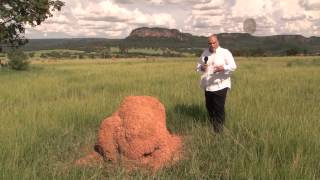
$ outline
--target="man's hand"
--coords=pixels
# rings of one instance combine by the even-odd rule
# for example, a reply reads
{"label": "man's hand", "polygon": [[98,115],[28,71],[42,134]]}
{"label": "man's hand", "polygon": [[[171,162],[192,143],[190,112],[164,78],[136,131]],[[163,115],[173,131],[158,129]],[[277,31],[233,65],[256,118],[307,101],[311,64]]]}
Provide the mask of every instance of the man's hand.
{"label": "man's hand", "polygon": [[222,65],[218,66],[215,66],[214,71],[215,72],[223,72],[224,70],[224,66]]}
{"label": "man's hand", "polygon": [[206,72],[208,68],[208,65],[206,64],[202,64],[201,67],[201,71]]}

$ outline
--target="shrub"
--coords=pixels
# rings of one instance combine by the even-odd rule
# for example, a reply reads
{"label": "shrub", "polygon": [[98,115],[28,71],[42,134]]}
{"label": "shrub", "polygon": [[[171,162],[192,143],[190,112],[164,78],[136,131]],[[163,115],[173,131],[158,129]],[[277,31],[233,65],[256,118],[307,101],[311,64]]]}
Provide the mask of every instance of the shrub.
{"label": "shrub", "polygon": [[16,70],[25,70],[27,69],[29,65],[28,56],[20,49],[14,49],[7,53],[8,59],[8,65],[11,69]]}
{"label": "shrub", "polygon": [[28,56],[31,58],[35,57],[35,52],[30,52],[29,51]]}

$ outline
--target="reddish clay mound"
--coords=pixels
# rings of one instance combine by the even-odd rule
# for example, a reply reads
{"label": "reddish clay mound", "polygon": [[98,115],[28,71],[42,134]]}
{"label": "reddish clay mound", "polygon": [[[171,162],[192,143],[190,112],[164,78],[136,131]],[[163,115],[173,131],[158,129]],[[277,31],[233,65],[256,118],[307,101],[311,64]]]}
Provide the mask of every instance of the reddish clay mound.
{"label": "reddish clay mound", "polygon": [[[105,119],[100,126],[98,137],[98,142],[95,149],[104,159],[115,163],[120,162],[126,166],[131,168],[138,167],[144,167],[151,168],[154,170],[164,167],[178,160],[181,152],[182,146],[181,138],[170,134],[166,127],[166,123],[165,108],[156,98],[148,96],[129,96],[124,99],[119,108],[112,116]],[[79,162],[84,160],[77,161],[82,164],[84,162]]]}

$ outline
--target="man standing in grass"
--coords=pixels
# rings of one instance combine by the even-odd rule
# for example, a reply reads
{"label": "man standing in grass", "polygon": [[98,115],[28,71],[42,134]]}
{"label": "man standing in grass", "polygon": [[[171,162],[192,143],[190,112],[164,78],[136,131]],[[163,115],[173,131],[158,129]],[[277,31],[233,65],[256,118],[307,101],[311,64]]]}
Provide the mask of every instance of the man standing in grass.
{"label": "man standing in grass", "polygon": [[219,46],[219,42],[217,36],[213,34],[208,39],[208,43],[209,47],[204,50],[201,56],[197,65],[197,71],[202,72],[200,86],[204,89],[205,93],[205,97],[206,107],[209,115],[210,121],[213,125],[213,129],[216,133],[220,133],[223,131],[223,127],[225,119],[225,102],[228,89],[231,88],[231,83],[230,76],[232,72],[236,69],[236,65],[233,57],[230,51]]}

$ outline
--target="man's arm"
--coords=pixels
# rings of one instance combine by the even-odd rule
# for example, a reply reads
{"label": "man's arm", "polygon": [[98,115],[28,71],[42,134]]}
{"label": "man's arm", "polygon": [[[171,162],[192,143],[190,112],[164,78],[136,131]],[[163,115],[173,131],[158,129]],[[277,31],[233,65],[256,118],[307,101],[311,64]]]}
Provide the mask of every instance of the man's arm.
{"label": "man's arm", "polygon": [[229,74],[236,70],[237,66],[236,67],[235,61],[233,57],[233,56],[229,50],[226,50],[224,55],[225,57],[225,63],[224,68],[223,66],[224,72],[225,74]]}
{"label": "man's arm", "polygon": [[207,68],[207,66],[204,62],[203,60],[204,56],[204,53],[201,54],[203,55],[201,55],[197,64],[196,71],[199,72],[205,72]]}

